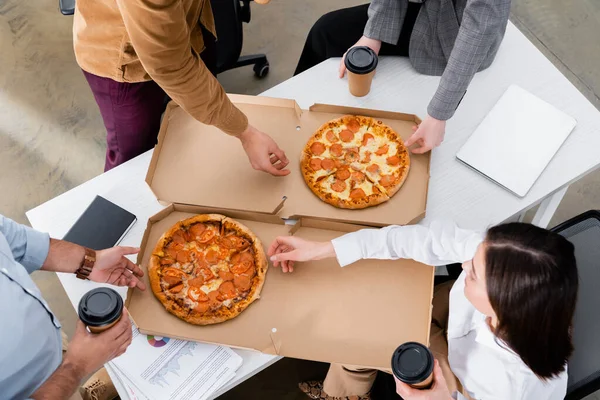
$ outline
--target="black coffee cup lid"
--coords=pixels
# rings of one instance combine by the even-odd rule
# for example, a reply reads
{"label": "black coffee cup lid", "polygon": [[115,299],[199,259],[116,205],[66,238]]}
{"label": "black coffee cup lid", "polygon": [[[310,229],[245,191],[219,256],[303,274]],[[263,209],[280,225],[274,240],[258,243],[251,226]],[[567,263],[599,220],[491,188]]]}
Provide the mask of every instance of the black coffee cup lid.
{"label": "black coffee cup lid", "polygon": [[416,342],[407,342],[397,348],[394,353],[392,359],[392,370],[395,376],[400,380],[408,384],[416,384],[422,382],[433,372],[434,360],[432,355],[428,348],[421,344]]}
{"label": "black coffee cup lid", "polygon": [[80,320],[89,326],[100,326],[112,323],[120,317],[123,307],[123,301],[121,296],[115,290],[108,288],[96,288],[86,293],[80,300],[78,309]]}
{"label": "black coffee cup lid", "polygon": [[366,74],[372,71],[377,67],[378,61],[378,57],[372,49],[366,46],[358,46],[350,49],[347,51],[345,59],[345,66],[350,72],[358,74]]}

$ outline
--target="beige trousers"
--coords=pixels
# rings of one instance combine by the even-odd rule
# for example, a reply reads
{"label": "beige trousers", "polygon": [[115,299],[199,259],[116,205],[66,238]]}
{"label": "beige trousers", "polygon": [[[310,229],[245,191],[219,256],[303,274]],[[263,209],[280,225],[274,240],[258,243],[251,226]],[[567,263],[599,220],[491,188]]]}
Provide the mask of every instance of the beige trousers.
{"label": "beige trousers", "polygon": [[[454,281],[449,281],[434,287],[432,318],[430,332],[430,349],[440,365],[450,393],[456,390],[463,390],[451,370],[448,361],[447,329],[449,309],[449,293]],[[337,397],[364,395],[370,391],[376,377],[377,370],[339,364],[331,364],[330,368],[324,382],[323,390],[328,396]],[[381,371],[392,374],[391,369],[381,369]]]}

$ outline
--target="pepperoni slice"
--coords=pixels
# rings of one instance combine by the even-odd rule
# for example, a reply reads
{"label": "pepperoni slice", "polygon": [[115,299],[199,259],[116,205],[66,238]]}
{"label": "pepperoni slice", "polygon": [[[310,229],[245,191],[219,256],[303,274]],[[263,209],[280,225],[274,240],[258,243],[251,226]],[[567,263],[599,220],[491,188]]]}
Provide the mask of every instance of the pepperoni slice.
{"label": "pepperoni slice", "polygon": [[340,132],[340,138],[342,141],[347,143],[352,141],[354,138],[354,132],[353,132],[350,130],[347,129]]}
{"label": "pepperoni slice", "polygon": [[185,244],[186,240],[185,236],[186,236],[184,231],[180,230],[177,230],[172,236],[172,240],[174,243],[183,244],[181,245]]}
{"label": "pepperoni slice", "polygon": [[380,184],[385,187],[391,186],[394,183],[395,179],[392,175],[383,175],[379,181],[379,185]]}
{"label": "pepperoni slice", "polygon": [[162,273],[163,277],[167,276],[172,277],[178,277],[180,280],[187,275],[184,272],[177,268],[173,267],[165,267],[162,269]]}
{"label": "pepperoni slice", "polygon": [[244,250],[251,246],[251,242],[248,239],[240,237],[237,237],[237,240],[235,244],[235,248],[238,250]]}
{"label": "pepperoni slice", "polygon": [[197,277],[203,279],[203,282],[208,282],[215,278],[215,276],[211,269],[207,267],[199,267],[201,268],[197,268],[194,272]]}
{"label": "pepperoni slice", "polygon": [[346,123],[346,127],[354,133],[358,132],[360,129],[360,123],[358,119],[356,118],[350,118]]}
{"label": "pepperoni slice", "polygon": [[338,143],[334,143],[334,144],[330,146],[330,153],[335,156],[338,157],[342,156],[343,152],[343,148],[341,144]]}
{"label": "pepperoni slice", "polygon": [[198,241],[205,244],[209,242],[214,238],[216,234],[215,230],[211,229],[207,229],[199,236]]}
{"label": "pepperoni slice", "polygon": [[344,165],[343,161],[339,160],[335,159],[337,160],[334,160],[334,164],[336,168],[339,168],[343,166]]}
{"label": "pepperoni slice", "polygon": [[185,250],[180,250],[177,252],[176,261],[183,264],[191,261],[190,252]]}
{"label": "pepperoni slice", "polygon": [[188,292],[188,296],[191,300],[201,302],[205,302],[209,300],[208,296],[198,287],[193,286],[189,288]]}
{"label": "pepperoni slice", "polygon": [[235,240],[233,236],[228,236],[224,237],[220,237],[219,240],[219,244],[222,248],[229,249],[233,249],[235,246]]}
{"label": "pepperoni slice", "polygon": [[372,164],[368,166],[366,170],[371,173],[374,174],[378,173],[379,171],[379,166],[375,164]]}
{"label": "pepperoni slice", "polygon": [[365,180],[365,175],[361,172],[357,171],[352,173],[352,181],[357,183],[360,184],[364,182]]}
{"label": "pepperoni slice", "polygon": [[393,166],[395,166],[399,165],[400,161],[400,158],[397,156],[391,156],[386,159],[387,164]]}
{"label": "pepperoni slice", "polygon": [[219,252],[218,252],[213,249],[210,249],[206,252],[205,259],[208,263],[212,265],[216,264],[219,260],[220,256]]}
{"label": "pepperoni slice", "polygon": [[390,145],[386,144],[382,146],[374,153],[377,155],[384,155],[388,152],[389,148],[389,146]]}
{"label": "pepperoni slice", "polygon": [[234,279],[234,274],[230,272],[221,270],[220,272],[219,270],[219,276],[222,280],[226,281],[230,281]]}
{"label": "pepperoni slice", "polygon": [[333,160],[329,159],[323,159],[321,165],[323,169],[328,170],[332,170],[335,166],[335,164]]}
{"label": "pepperoni slice", "polygon": [[371,134],[367,133],[363,135],[362,144],[364,146],[366,146],[369,140],[374,139],[374,136]]}
{"label": "pepperoni slice", "polygon": [[355,149],[348,149],[345,156],[345,161],[348,163],[352,163],[358,161],[359,161],[360,157],[359,152]]}
{"label": "pepperoni slice", "polygon": [[366,197],[366,193],[360,188],[356,188],[351,191],[349,197],[350,195],[350,198],[355,200]]}
{"label": "pepperoni slice", "polygon": [[230,281],[226,281],[221,284],[218,290],[220,294],[219,298],[230,299],[236,297],[236,290],[234,284]]}
{"label": "pepperoni slice", "polygon": [[230,269],[234,274],[241,274],[245,272],[251,267],[255,264],[251,261],[247,260],[243,260],[238,264],[233,265]]}
{"label": "pepperoni slice", "polygon": [[194,309],[195,312],[201,314],[203,314],[210,309],[210,303],[205,301],[206,302],[199,302]]}
{"label": "pepperoni slice", "polygon": [[326,133],[326,138],[329,142],[334,143],[338,142],[339,140],[338,138],[332,130],[328,130]]}
{"label": "pepperoni slice", "polygon": [[310,168],[314,171],[317,171],[321,169],[322,167],[322,160],[319,158],[311,158],[310,162],[309,160],[309,164]]}
{"label": "pepperoni slice", "polygon": [[180,293],[183,288],[183,284],[181,283],[178,284],[169,288],[169,291],[172,293],[176,294]]}
{"label": "pepperoni slice", "polygon": [[251,288],[252,284],[252,279],[249,277],[245,275],[236,275],[233,281],[234,285],[239,291],[244,292],[248,291]]}
{"label": "pepperoni slice", "polygon": [[198,277],[188,280],[188,286],[200,287],[204,284],[204,280],[202,276]]}
{"label": "pepperoni slice", "polygon": [[208,293],[208,295],[209,301],[214,302],[216,302],[217,301],[219,296],[219,292],[215,290],[214,290]]}
{"label": "pepperoni slice", "polygon": [[370,163],[371,161],[371,154],[373,154],[369,151],[365,151],[364,156],[364,158],[359,162],[366,164]]}
{"label": "pepperoni slice", "polygon": [[163,258],[160,260],[160,264],[163,265],[170,265],[174,263],[175,261],[174,259],[170,258]]}
{"label": "pepperoni slice", "polygon": [[331,184],[332,191],[333,190],[337,192],[342,192],[346,189],[346,185],[347,186],[345,182],[341,180],[336,180],[335,182]]}
{"label": "pepperoni slice", "polygon": [[335,177],[340,180],[345,180],[349,178],[351,174],[349,170],[346,168],[342,168],[337,171]]}
{"label": "pepperoni slice", "polygon": [[310,149],[311,153],[317,156],[318,156],[324,153],[326,149],[325,145],[323,143],[319,142],[314,142],[310,147]]}
{"label": "pepperoni slice", "polygon": [[200,236],[202,235],[202,233],[208,228],[202,223],[196,223],[189,228],[188,231],[189,236],[193,239],[195,239]]}
{"label": "pepperoni slice", "polygon": [[256,269],[254,265],[252,265],[252,267],[247,270],[247,271],[242,274],[239,275],[242,275],[247,276],[251,278],[255,276],[256,274]]}
{"label": "pepperoni slice", "polygon": [[250,261],[254,262],[254,254],[250,252],[242,252],[241,254],[240,252],[240,257],[241,261]]}
{"label": "pepperoni slice", "polygon": [[176,268],[171,267],[167,267],[162,269],[162,280],[168,284],[169,286],[173,286],[181,283],[186,274],[182,271]]}

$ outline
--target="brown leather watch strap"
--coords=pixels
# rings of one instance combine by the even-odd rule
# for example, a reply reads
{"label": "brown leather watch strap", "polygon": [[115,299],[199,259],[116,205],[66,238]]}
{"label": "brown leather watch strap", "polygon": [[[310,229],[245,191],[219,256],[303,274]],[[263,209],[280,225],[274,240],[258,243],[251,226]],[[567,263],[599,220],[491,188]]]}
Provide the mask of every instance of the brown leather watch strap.
{"label": "brown leather watch strap", "polygon": [[88,280],[93,268],[96,261],[96,252],[93,250],[88,248],[84,248],[85,252],[84,258],[82,264],[79,269],[75,273],[77,278],[84,280]]}

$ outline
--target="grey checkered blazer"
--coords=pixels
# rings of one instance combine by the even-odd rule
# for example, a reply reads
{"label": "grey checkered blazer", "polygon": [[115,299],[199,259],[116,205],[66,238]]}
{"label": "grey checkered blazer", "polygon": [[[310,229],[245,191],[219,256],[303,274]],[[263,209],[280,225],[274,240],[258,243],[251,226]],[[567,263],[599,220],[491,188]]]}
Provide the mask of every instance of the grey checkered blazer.
{"label": "grey checkered blazer", "polygon": [[[446,120],[452,117],[475,73],[486,68],[492,63],[504,35],[510,11],[511,0],[426,0],[423,4],[415,23],[409,46],[409,58],[417,71],[424,74],[442,76],[439,86],[428,107],[428,114],[437,119]],[[409,0],[372,0],[368,12],[369,18],[364,32],[365,36],[392,44],[397,44]]]}

